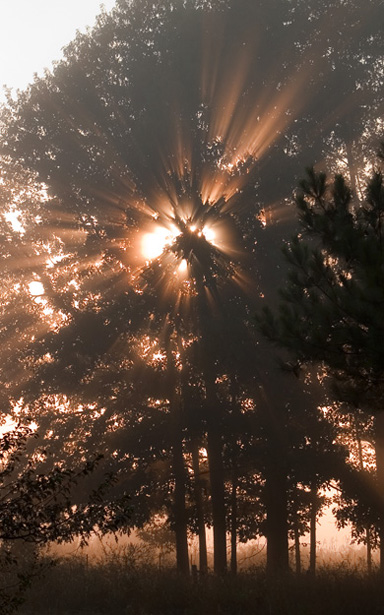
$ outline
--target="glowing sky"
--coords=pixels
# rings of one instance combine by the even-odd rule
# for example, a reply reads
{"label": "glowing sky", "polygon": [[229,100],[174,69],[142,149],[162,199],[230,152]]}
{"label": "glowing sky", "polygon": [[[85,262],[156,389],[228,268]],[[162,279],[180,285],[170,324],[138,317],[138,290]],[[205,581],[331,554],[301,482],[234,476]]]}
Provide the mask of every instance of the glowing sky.
{"label": "glowing sky", "polygon": [[0,101],[4,101],[3,85],[16,89],[24,89],[33,79],[34,72],[42,75],[44,68],[51,68],[52,61],[61,59],[61,49],[74,38],[76,30],[84,31],[87,26],[93,26],[96,15],[100,13],[101,3],[108,12],[115,4],[115,0],[68,0],[0,0]]}

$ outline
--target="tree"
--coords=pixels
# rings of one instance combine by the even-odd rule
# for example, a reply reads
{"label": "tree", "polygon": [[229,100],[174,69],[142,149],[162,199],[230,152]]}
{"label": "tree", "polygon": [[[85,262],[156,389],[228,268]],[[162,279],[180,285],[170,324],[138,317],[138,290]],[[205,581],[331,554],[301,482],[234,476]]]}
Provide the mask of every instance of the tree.
{"label": "tree", "polygon": [[[28,453],[27,446],[35,435],[29,427],[20,424],[5,430],[0,439],[0,529],[2,573],[0,592],[0,604],[3,613],[12,613],[23,601],[25,592],[32,581],[42,570],[37,561],[32,561],[27,568],[23,568],[13,549],[15,543],[42,545],[52,542],[68,542],[80,535],[83,545],[94,532],[102,535],[112,532],[125,531],[130,509],[127,497],[110,499],[108,492],[114,480],[112,476],[106,475],[103,483],[96,488],[89,490],[86,486],[86,479],[93,471],[100,461],[100,457],[84,463],[81,467],[72,468],[56,465],[47,470],[47,453],[39,447]],[[83,491],[82,500],[78,500],[78,489],[80,485]],[[84,489],[88,490],[88,497],[84,497]]]}
{"label": "tree", "polygon": [[342,404],[335,404],[341,408],[336,410],[336,415],[342,427],[342,439],[347,442],[349,450],[349,463],[344,472],[340,477],[340,488],[337,493],[336,500],[338,505],[334,512],[339,527],[343,527],[348,523],[352,525],[352,541],[359,544],[363,543],[366,547],[367,572],[372,573],[372,551],[379,547],[379,526],[378,519],[380,507],[377,503],[377,496],[375,486],[375,480],[376,470],[374,444],[374,420],[372,416],[368,421],[365,412],[355,407],[351,408]]}
{"label": "tree", "polygon": [[[243,350],[228,316],[228,303],[243,313],[248,302],[254,308],[262,293],[273,293],[280,259],[270,248],[283,231],[283,224],[261,229],[275,203],[283,201],[289,191],[297,156],[313,145],[312,137],[303,145],[308,126],[328,120],[317,95],[318,68],[323,69],[327,81],[329,38],[323,39],[320,50],[314,45],[323,16],[340,2],[331,1],[319,9],[318,3],[240,0],[196,1],[178,3],[119,0],[111,14],[102,13],[93,32],[78,36],[66,49],[64,60],[2,111],[3,151],[35,171],[47,187],[49,198],[41,213],[40,228],[48,229],[47,251],[55,255],[52,269],[43,259],[36,274],[44,288],[45,310],[53,310],[52,328],[41,343],[31,343],[17,356],[27,366],[38,391],[38,402],[42,407],[53,384],[40,374],[59,374],[56,395],[71,391],[71,401],[81,403],[82,396],[99,408],[96,378],[103,373],[105,422],[118,407],[124,425],[126,414],[141,420],[146,406],[151,426],[167,423],[151,420],[155,413],[142,393],[140,405],[122,377],[132,377],[130,347],[139,347],[145,328],[160,339],[159,321],[176,324],[169,335],[177,335],[176,321],[181,321],[185,345],[188,327],[200,354],[194,374],[204,406],[200,432],[207,433],[215,544],[215,569],[221,573],[226,569],[225,520],[225,477],[223,469],[223,427],[227,406],[219,396],[218,381],[227,371],[221,358],[225,339],[239,354]],[[271,495],[269,508],[276,513],[281,543],[279,553],[286,553],[285,466],[283,459],[277,469],[271,460],[269,475],[283,506]],[[355,38],[349,37],[347,48],[352,65],[366,75],[366,55],[356,55]],[[161,407],[178,407],[179,384],[159,397]],[[279,444],[279,430],[271,425],[270,461]],[[185,424],[173,446],[182,452],[187,440]],[[303,87],[316,108],[302,114]],[[347,22],[356,5],[350,0],[341,11]],[[164,455],[163,447],[150,443],[145,453]],[[25,381],[13,388],[15,399],[26,391]],[[263,281],[260,287],[252,286],[247,270]],[[177,473],[181,497],[185,473],[180,466]],[[366,41],[376,23],[369,12]],[[148,379],[130,385],[137,390],[148,387]],[[155,250],[144,252],[142,242],[147,237]],[[265,362],[262,351],[255,363]],[[130,411],[136,402],[141,412]],[[117,347],[125,358],[116,358]],[[143,356],[135,358],[143,365]],[[4,368],[3,381],[9,372]]]}
{"label": "tree", "polygon": [[[384,300],[384,269],[383,228],[384,192],[382,171],[378,167],[373,170],[371,178],[367,185],[365,203],[357,205],[343,177],[339,174],[330,185],[324,173],[308,169],[306,179],[301,182],[296,198],[301,231],[283,250],[290,267],[287,285],[281,292],[282,300],[277,315],[267,307],[257,318],[259,327],[266,336],[288,351],[293,357],[290,367],[295,372],[305,365],[312,363],[332,378],[334,395],[364,409],[374,416],[377,477],[379,492],[384,493],[383,460],[383,421],[384,361],[383,346],[377,342],[382,338],[384,330],[382,307]],[[380,504],[381,567],[384,567],[384,550],[383,510]]]}

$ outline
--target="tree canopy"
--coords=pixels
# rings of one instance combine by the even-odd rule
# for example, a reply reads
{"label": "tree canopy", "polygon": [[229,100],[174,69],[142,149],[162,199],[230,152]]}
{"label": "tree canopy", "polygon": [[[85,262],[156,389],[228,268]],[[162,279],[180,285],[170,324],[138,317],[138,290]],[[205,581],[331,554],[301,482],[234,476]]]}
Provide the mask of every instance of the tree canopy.
{"label": "tree canopy", "polygon": [[282,301],[277,319],[268,307],[264,309],[261,324],[263,332],[293,353],[299,365],[308,361],[320,363],[331,369],[339,387],[349,386],[349,395],[355,395],[357,404],[363,403],[372,411],[382,411],[382,399],[384,358],[382,345],[378,342],[383,336],[382,306],[384,301],[383,269],[384,263],[382,218],[384,207],[383,175],[379,168],[375,169],[367,186],[364,204],[357,205],[342,175],[337,175],[333,183],[329,184],[325,173],[316,173],[312,168],[307,170],[307,178],[301,182],[296,199],[301,231],[283,250],[290,267],[287,286],[281,291]]}
{"label": "tree canopy", "polygon": [[[376,455],[376,487],[367,473],[356,482],[356,477],[344,476],[347,487],[347,503],[339,513],[339,520],[345,521],[345,515],[354,521],[357,535],[375,519],[375,529],[380,534],[381,564],[383,570],[384,543],[383,522],[383,377],[384,359],[382,346],[383,330],[382,310],[384,299],[383,271],[384,267],[383,236],[384,187],[382,169],[376,164],[367,185],[363,204],[357,201],[342,175],[337,175],[333,182],[328,182],[326,174],[309,167],[306,178],[301,182],[296,197],[296,205],[299,213],[300,231],[283,250],[289,266],[286,285],[281,290],[281,302],[276,312],[266,307],[257,316],[258,326],[263,333],[289,354],[288,367],[297,375],[309,365],[315,365],[319,379],[332,381],[332,398],[344,401],[356,414],[361,408],[374,417],[374,443]],[[378,159],[383,158],[381,148]],[[362,459],[359,466],[364,469]]]}
{"label": "tree canopy", "polygon": [[[364,12],[355,0],[342,3],[330,0],[319,6],[317,1],[189,0],[182,2],[118,0],[112,13],[101,13],[94,30],[79,35],[65,50],[64,59],[1,111],[3,162],[15,160],[35,190],[17,206],[29,215],[26,232],[15,236],[28,261],[26,266],[11,241],[15,233],[7,213],[14,195],[4,189],[3,218],[7,270],[4,276],[8,291],[1,331],[11,358],[0,370],[8,405],[14,411],[20,404],[46,428],[45,439],[58,453],[82,460],[84,453],[102,445],[110,454],[111,466],[122,464],[136,503],[136,524],[144,523],[159,505],[159,493],[175,529],[179,570],[189,571],[187,528],[198,526],[202,544],[207,519],[214,527],[215,570],[222,574],[226,567],[226,533],[229,518],[236,539],[239,481],[258,477],[256,518],[265,516],[260,494],[264,488],[268,522],[256,530],[266,533],[276,567],[287,568],[287,493],[308,480],[288,454],[290,446],[302,450],[306,439],[290,431],[290,386],[272,369],[267,348],[249,334],[250,315],[265,299],[270,299],[283,275],[282,259],[272,246],[295,224],[287,201],[299,166],[309,159],[347,153],[350,175],[356,184],[362,173],[350,164],[350,144],[364,159],[371,143],[365,131],[371,123],[380,131],[380,59],[383,54],[379,20],[380,0],[374,0]],[[200,474],[204,450],[208,459],[210,510],[198,506],[204,489]],[[303,421],[321,428],[322,423],[303,411]],[[337,199],[349,198],[344,184],[340,184]],[[17,346],[8,323],[16,322]],[[303,410],[309,398],[293,398]],[[324,477],[319,470],[314,481],[319,487]],[[325,438],[312,435],[321,450]],[[241,434],[240,425],[248,425],[249,433]],[[230,466],[242,462],[245,466],[235,471]]]}

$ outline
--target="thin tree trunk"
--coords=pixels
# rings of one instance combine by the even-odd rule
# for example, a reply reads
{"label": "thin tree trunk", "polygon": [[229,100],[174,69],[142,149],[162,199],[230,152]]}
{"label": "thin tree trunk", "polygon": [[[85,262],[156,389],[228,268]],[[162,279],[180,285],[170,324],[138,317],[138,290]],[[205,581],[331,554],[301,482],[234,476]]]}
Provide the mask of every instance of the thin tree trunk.
{"label": "thin tree trunk", "polygon": [[[298,499],[295,493],[293,504],[294,508],[293,515],[294,513],[293,520],[294,544],[295,562],[295,571],[297,576],[301,576],[301,561],[300,538],[299,526],[298,509]],[[297,492],[297,485],[294,490]]]}
{"label": "thin tree trunk", "polygon": [[238,480],[236,468],[234,463],[232,478],[231,506],[231,565],[230,563],[231,574],[235,576],[237,573],[237,492]]}
{"label": "thin tree trunk", "polygon": [[222,444],[220,435],[217,426],[212,425],[212,421],[210,420],[211,425],[208,425],[207,438],[211,491],[213,530],[214,554],[214,572],[218,575],[223,576],[226,572],[227,566],[226,543],[226,527],[225,508],[224,485],[223,471]]}
{"label": "thin tree trunk", "polygon": [[301,575],[301,562],[300,541],[300,537],[297,523],[295,520],[294,533],[295,557],[295,567],[296,575],[299,576]]}
{"label": "thin tree trunk", "polygon": [[202,483],[200,473],[199,444],[197,438],[192,438],[191,443],[192,462],[195,481],[195,488],[194,492],[197,516],[199,545],[199,569],[201,575],[205,575],[208,569],[206,535],[204,510],[202,488]]}
{"label": "thin tree trunk", "polygon": [[[370,575],[372,571],[372,553],[371,544],[370,527],[368,523],[365,529],[366,535],[366,549],[367,567],[367,571]],[[358,447],[358,452],[360,467],[361,470],[364,470],[364,466],[362,446],[361,438],[360,434],[360,430],[357,416],[355,413],[354,417],[356,436]]]}
{"label": "thin tree trunk", "polygon": [[176,535],[176,548],[177,570],[184,575],[189,575],[189,561],[187,531],[187,519],[185,501],[186,494],[185,483],[185,470],[182,440],[182,434],[181,429],[178,429],[174,435],[174,441],[172,453],[173,461],[173,470],[175,481],[174,504],[175,533]]}
{"label": "thin tree trunk", "polygon": [[176,543],[176,559],[178,572],[184,575],[189,575],[189,561],[187,527],[186,498],[186,488],[185,484],[186,476],[183,447],[182,412],[178,379],[178,375],[175,366],[171,348],[171,337],[173,329],[169,326],[167,341],[167,358],[168,380],[170,399],[170,410],[172,437],[172,467],[175,483],[173,510],[174,514],[175,535]]}
{"label": "thin tree trunk", "polygon": [[378,489],[380,501],[379,528],[380,550],[380,573],[384,576],[384,410],[375,415],[374,423],[375,431],[375,441],[376,463],[376,470]]}
{"label": "thin tree trunk", "polygon": [[310,522],[310,558],[309,571],[312,576],[315,576],[316,572],[316,529],[317,523],[318,501],[318,491],[316,481],[313,481],[311,488],[311,499]]}
{"label": "thin tree trunk", "polygon": [[200,358],[206,391],[205,410],[205,415],[207,426],[207,446],[210,478],[213,530],[214,556],[214,573],[221,576],[227,572],[226,535],[225,496],[224,481],[223,456],[222,452],[223,448],[221,433],[221,410],[219,401],[216,394],[215,379],[212,357],[214,346],[211,329],[209,327],[209,313],[207,305],[206,292],[202,277],[197,280],[198,302],[198,317],[201,338],[200,343]]}
{"label": "thin tree trunk", "polygon": [[367,551],[366,549],[367,561],[367,571],[369,575],[372,573],[372,554],[371,539],[370,528],[368,524],[366,527],[366,537],[367,545],[366,543]]}

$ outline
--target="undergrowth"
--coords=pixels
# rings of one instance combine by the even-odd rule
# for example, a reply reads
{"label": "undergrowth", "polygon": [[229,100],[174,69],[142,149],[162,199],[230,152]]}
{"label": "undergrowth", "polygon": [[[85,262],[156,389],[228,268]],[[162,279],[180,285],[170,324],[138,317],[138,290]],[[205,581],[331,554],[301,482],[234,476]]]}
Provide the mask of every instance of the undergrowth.
{"label": "undergrowth", "polygon": [[122,557],[109,558],[92,562],[80,557],[73,557],[61,561],[48,571],[44,579],[31,589],[27,601],[19,612],[23,615],[285,615],[291,614],[300,615],[359,615],[363,613],[371,615],[382,615],[384,611],[384,587],[377,576],[368,577],[355,570],[344,567],[321,569],[315,579],[305,575],[298,578],[293,575],[267,581],[263,570],[255,569],[240,573],[237,577],[228,576],[222,580],[210,575],[196,580],[182,578],[171,569],[160,570],[147,563],[137,564]]}

